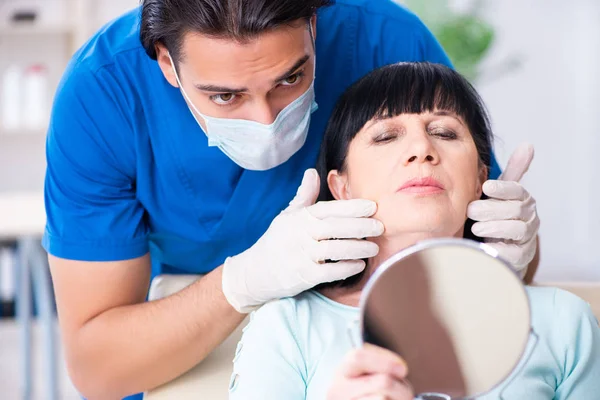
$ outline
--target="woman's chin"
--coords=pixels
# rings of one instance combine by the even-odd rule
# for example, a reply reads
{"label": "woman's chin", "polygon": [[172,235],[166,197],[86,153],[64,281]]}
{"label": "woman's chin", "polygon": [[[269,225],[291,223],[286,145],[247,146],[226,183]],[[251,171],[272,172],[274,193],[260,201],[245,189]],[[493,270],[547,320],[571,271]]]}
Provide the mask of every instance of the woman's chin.
{"label": "woman's chin", "polygon": [[414,216],[408,216],[402,221],[397,221],[397,223],[384,223],[385,227],[385,231],[384,236],[390,237],[399,237],[403,236],[413,238],[417,240],[421,240],[437,238],[441,238],[456,237],[460,232],[464,226],[464,220],[460,225],[455,221],[450,221],[446,219],[442,219],[437,217],[427,218],[417,218]]}
{"label": "woman's chin", "polygon": [[[456,207],[446,201],[438,202],[421,202],[417,205],[412,201],[378,201],[378,211],[374,217],[384,223],[386,236],[395,235],[410,235],[421,236],[425,238],[452,237],[456,236],[458,231],[463,229],[466,219],[466,205],[463,207]],[[465,208],[464,213],[457,213],[455,210]]]}

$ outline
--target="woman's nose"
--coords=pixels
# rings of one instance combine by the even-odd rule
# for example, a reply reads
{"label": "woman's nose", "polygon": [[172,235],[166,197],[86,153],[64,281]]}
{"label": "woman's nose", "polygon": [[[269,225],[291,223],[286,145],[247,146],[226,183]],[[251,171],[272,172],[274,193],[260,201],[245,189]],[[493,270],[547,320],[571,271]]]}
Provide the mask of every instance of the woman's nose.
{"label": "woman's nose", "polygon": [[[431,162],[435,161],[435,158],[431,155],[427,154],[422,160]],[[413,156],[407,161],[410,163],[415,161],[419,161],[420,159],[417,155]]]}
{"label": "woman's nose", "polygon": [[425,137],[421,137],[412,141],[409,151],[406,158],[406,164],[415,163],[423,163],[428,162],[436,165],[439,161],[439,156],[435,148],[431,142],[429,136]]}

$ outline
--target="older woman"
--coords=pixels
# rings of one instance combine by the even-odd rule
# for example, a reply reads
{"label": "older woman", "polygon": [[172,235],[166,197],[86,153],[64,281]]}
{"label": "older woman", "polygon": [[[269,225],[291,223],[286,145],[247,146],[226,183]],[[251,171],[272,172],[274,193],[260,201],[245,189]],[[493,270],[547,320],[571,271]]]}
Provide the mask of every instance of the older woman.
{"label": "older woman", "polygon": [[[443,66],[425,63],[406,63],[384,67],[371,73],[352,86],[340,99],[326,131],[319,161],[322,200],[365,198],[375,201],[379,207],[375,217],[385,224],[385,234],[374,240],[380,247],[378,257],[368,260],[365,272],[346,280],[322,286],[298,296],[270,303],[254,313],[237,350],[230,392],[230,399],[388,399],[407,400],[413,397],[409,382],[404,381],[408,368],[398,356],[370,345],[354,351],[346,332],[348,325],[357,318],[359,298],[365,282],[381,262],[393,254],[424,239],[444,237],[463,237],[470,222],[466,216],[468,204],[480,198],[490,165],[492,137],[489,121],[481,99],[469,83],[457,73]],[[496,399],[502,390],[506,399],[550,400],[555,399],[593,399],[600,393],[600,329],[587,304],[569,293],[551,288],[527,288],[532,310],[532,324],[540,339],[527,363],[514,379],[481,399]]]}

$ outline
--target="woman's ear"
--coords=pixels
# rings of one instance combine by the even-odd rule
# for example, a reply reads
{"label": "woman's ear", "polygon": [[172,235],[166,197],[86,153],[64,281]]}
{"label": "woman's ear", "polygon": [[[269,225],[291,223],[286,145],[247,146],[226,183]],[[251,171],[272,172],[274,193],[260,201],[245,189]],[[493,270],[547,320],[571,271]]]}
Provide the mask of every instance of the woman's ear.
{"label": "woman's ear", "polygon": [[346,200],[351,199],[347,183],[347,175],[340,174],[337,170],[331,170],[328,174],[327,178],[327,182],[329,189],[333,196],[337,200]]}
{"label": "woman's ear", "polygon": [[477,186],[477,190],[476,197],[477,199],[481,198],[483,192],[482,189],[483,184],[488,180],[489,172],[488,167],[481,163],[480,167],[479,168],[479,181]]}

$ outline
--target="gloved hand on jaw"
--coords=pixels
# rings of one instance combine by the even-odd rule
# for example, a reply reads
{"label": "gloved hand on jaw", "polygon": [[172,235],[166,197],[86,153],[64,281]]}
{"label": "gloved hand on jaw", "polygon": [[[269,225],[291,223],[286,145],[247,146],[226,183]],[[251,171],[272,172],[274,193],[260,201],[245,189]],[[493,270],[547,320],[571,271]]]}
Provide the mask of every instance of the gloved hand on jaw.
{"label": "gloved hand on jaw", "polygon": [[506,168],[498,180],[487,180],[483,186],[483,191],[490,199],[473,201],[468,207],[467,214],[468,218],[477,221],[472,227],[473,234],[486,239],[486,243],[495,248],[501,257],[511,263],[523,277],[526,273],[527,267],[534,257],[536,252],[537,236],[540,222],[537,215],[535,199],[518,183],[529,167],[534,155],[533,145],[521,144],[510,158]]}
{"label": "gloved hand on jaw", "polygon": [[[315,203],[319,193],[320,183],[316,169],[306,170],[304,177],[296,195],[287,208],[275,218],[265,233],[252,247],[236,256],[227,258],[224,264],[222,281],[223,291],[229,303],[239,312],[246,313],[271,300],[295,295],[321,283],[344,279],[360,272],[366,267],[363,259],[374,257],[379,251],[377,244],[361,239],[380,236],[385,230],[381,222],[370,217],[376,213],[376,203],[368,200],[345,200]],[[324,263],[325,260],[339,261],[335,263]]]}

